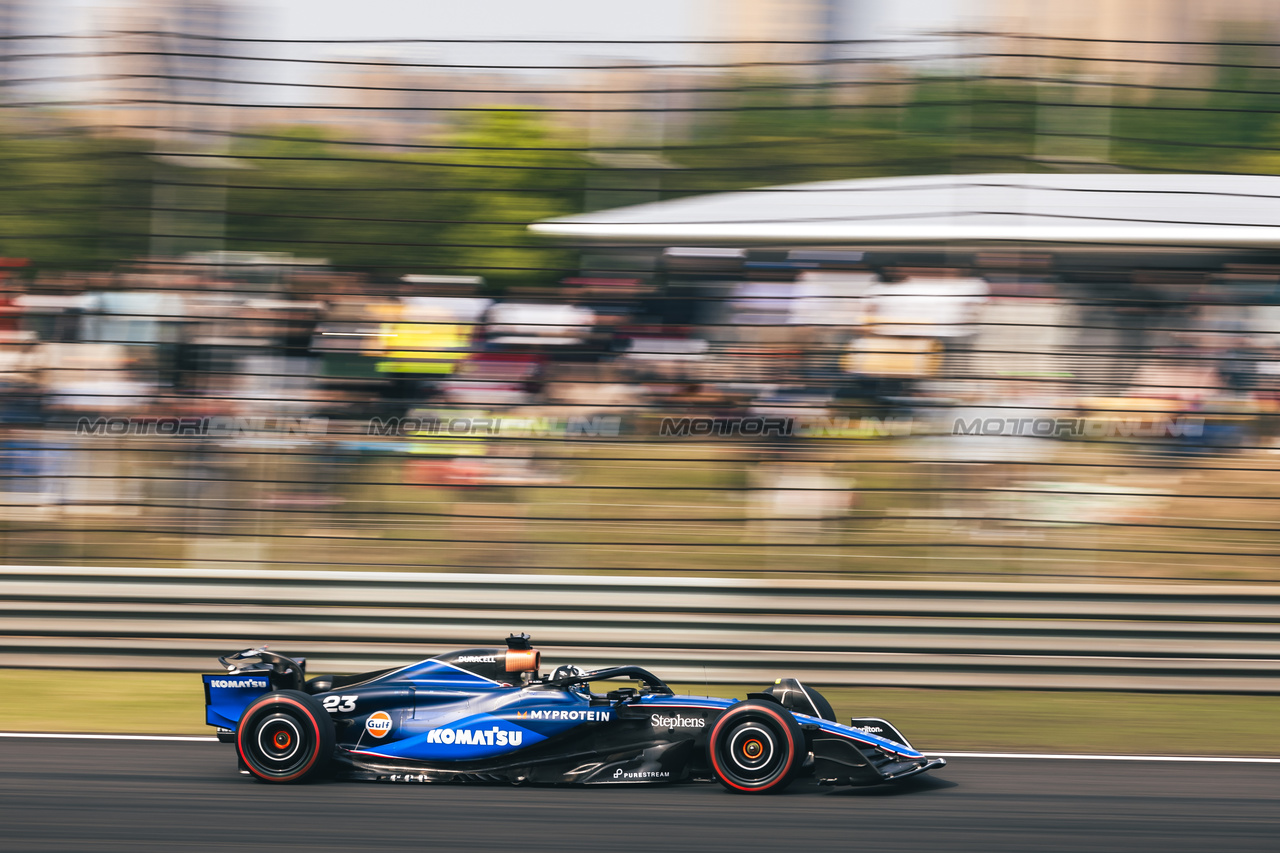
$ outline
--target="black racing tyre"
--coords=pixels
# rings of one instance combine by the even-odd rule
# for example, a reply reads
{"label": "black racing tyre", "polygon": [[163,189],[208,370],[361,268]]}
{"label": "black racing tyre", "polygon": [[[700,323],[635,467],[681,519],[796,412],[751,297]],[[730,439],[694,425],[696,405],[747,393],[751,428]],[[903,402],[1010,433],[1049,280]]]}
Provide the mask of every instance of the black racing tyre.
{"label": "black racing tyre", "polygon": [[242,714],[236,732],[236,745],[242,762],[252,775],[265,782],[282,783],[309,781],[323,775],[329,768],[335,745],[334,725],[328,713],[318,699],[300,691],[286,690],[267,693],[250,704]]}
{"label": "black racing tyre", "polygon": [[807,755],[803,733],[791,713],[772,701],[748,700],[731,706],[714,722],[708,741],[710,763],[718,780],[728,790],[739,793],[770,793],[780,791],[788,785]]}
{"label": "black racing tyre", "polygon": [[816,690],[806,685],[804,689],[815,709],[819,718],[834,722],[838,722],[833,708],[828,700],[820,693]]}

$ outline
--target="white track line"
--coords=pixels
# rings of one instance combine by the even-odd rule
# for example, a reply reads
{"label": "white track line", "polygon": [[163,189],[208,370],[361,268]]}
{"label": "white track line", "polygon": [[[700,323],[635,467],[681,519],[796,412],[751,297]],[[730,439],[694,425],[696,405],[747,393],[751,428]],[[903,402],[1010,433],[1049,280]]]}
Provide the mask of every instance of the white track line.
{"label": "white track line", "polygon": [[1126,761],[1228,763],[1280,764],[1280,758],[1224,757],[1196,756],[1121,755],[1083,754],[996,753],[968,752],[930,752],[926,755],[934,757],[1017,759]]}
{"label": "white track line", "polygon": [[[1130,755],[1022,753],[948,752],[930,752],[926,754],[931,757],[1062,760],[1089,760],[1124,761],[1224,763],[1280,764],[1280,758],[1188,756]],[[201,736],[164,736],[112,734],[1,732],[0,737],[14,738],[112,740],[128,741],[217,742],[217,737]]]}

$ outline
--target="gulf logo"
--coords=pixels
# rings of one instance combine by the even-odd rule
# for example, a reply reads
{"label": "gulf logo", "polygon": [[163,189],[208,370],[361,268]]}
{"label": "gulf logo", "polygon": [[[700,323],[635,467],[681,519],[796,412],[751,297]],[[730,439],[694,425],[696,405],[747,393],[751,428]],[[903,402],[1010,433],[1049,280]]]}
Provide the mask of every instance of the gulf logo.
{"label": "gulf logo", "polygon": [[392,721],[390,716],[385,712],[379,711],[370,715],[366,722],[366,730],[372,737],[380,739],[384,737],[390,732],[392,725]]}

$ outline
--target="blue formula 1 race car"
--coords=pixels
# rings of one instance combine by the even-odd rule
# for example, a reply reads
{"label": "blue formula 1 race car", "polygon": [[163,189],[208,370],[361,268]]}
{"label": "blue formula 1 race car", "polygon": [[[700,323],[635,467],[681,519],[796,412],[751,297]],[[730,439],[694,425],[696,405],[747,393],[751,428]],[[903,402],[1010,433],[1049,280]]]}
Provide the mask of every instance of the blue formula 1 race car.
{"label": "blue formula 1 race car", "polygon": [[[204,676],[208,724],[218,727],[218,739],[235,744],[241,772],[271,783],[303,782],[331,774],[348,779],[400,782],[479,781],[544,784],[649,784],[717,780],[731,792],[774,793],[803,775],[826,785],[874,785],[904,779],[944,765],[944,759],[926,757],[884,720],[858,717],[847,726],[836,722],[831,706],[820,694],[793,679],[784,679],[743,701],[676,695],[663,681],[639,666],[619,666],[589,672],[563,665],[548,676],[540,676],[540,652],[530,646],[528,635],[512,635],[504,648],[457,650],[401,668],[349,676],[305,677],[305,663],[258,647],[220,658],[227,673]],[[631,681],[636,685],[592,693],[592,683]]]}

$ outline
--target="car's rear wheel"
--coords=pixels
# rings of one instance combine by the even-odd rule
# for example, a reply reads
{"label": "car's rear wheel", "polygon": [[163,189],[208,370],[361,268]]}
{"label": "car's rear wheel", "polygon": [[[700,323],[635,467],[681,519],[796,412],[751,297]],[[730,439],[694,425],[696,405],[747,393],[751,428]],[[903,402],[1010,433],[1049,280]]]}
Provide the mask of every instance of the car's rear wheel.
{"label": "car's rear wheel", "polygon": [[717,719],[710,733],[708,744],[710,762],[717,778],[728,790],[741,793],[767,793],[779,791],[788,785],[806,756],[803,733],[791,713],[773,702],[749,700],[733,705]]}
{"label": "car's rear wheel", "polygon": [[333,722],[321,703],[314,697],[299,691],[279,691],[265,694],[246,708],[237,727],[236,741],[241,760],[250,773],[262,781],[279,783],[307,781],[321,776],[329,767],[334,749],[335,739]]}

